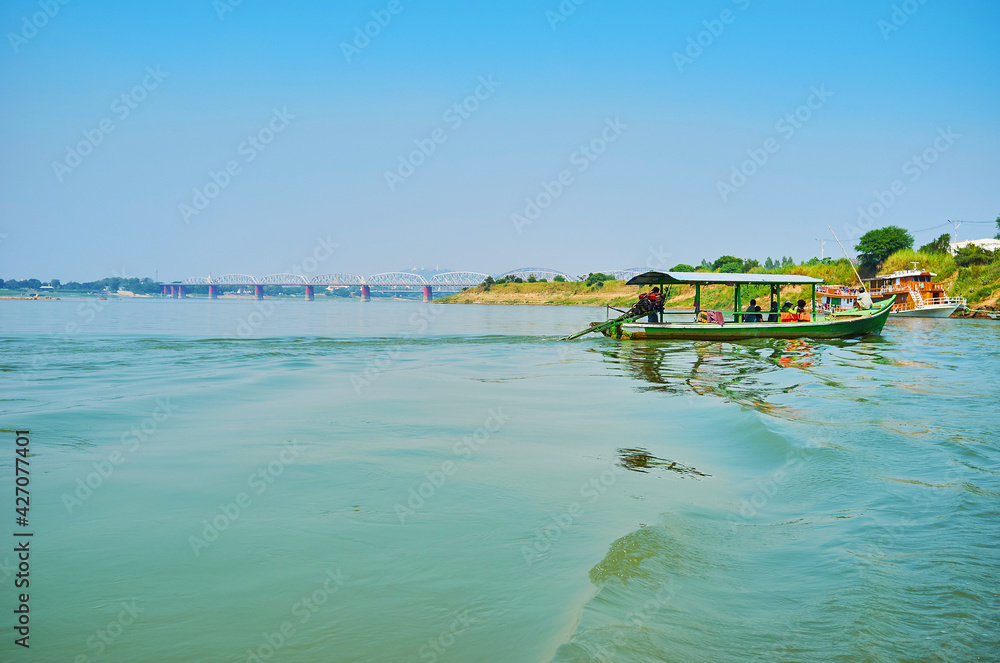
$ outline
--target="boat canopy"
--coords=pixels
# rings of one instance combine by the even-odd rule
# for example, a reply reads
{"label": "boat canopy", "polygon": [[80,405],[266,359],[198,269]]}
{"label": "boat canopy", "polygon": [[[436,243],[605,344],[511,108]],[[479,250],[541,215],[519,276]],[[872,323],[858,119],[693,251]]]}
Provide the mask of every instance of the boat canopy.
{"label": "boat canopy", "polygon": [[625,285],[654,285],[693,284],[703,285],[716,284],[761,284],[765,285],[802,284],[813,284],[822,283],[824,279],[798,275],[699,272],[666,272],[650,271],[638,275],[629,280]]}

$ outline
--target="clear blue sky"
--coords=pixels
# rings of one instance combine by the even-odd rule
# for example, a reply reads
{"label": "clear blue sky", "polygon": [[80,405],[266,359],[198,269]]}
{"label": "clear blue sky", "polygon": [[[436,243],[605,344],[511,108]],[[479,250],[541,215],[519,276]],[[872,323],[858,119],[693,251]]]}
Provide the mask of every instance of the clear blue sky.
{"label": "clear blue sky", "polygon": [[[282,272],[313,254],[318,236],[341,245],[316,271],[366,274],[421,266],[499,272],[522,266],[548,266],[572,273],[646,265],[662,267],[730,254],[755,258],[817,255],[828,223],[844,238],[864,208],[898,179],[904,187],[871,227],[895,224],[917,231],[954,219],[991,222],[1000,212],[1000,4],[983,0],[697,1],[677,2],[585,0],[568,17],[558,15],[560,0],[273,2],[246,0],[219,16],[226,0],[131,3],[71,0],[46,18],[38,1],[8,0],[0,6],[0,95],[0,278],[90,280],[119,272],[168,280],[206,274]],[[538,217],[518,230],[511,219],[565,170],[572,180]],[[240,170],[203,211],[185,219],[181,209],[232,160]],[[407,178],[390,188],[385,175],[436,130],[444,140]],[[343,50],[374,13],[392,18],[367,45],[346,57]],[[733,192],[719,193],[750,150],[768,159]],[[66,148],[101,135],[101,121],[114,129],[70,170]],[[461,118],[448,110],[476,92],[481,77],[500,85],[479,88],[478,108]],[[593,162],[576,152],[603,133],[613,140]],[[261,151],[245,142],[270,124],[281,129]],[[962,239],[993,235],[993,226],[969,224],[958,230]],[[680,66],[675,56],[700,38],[704,46]],[[928,150],[935,161],[916,171],[907,160]],[[814,87],[833,94],[803,111]],[[778,122],[797,109],[806,119],[796,127]],[[913,10],[893,22],[893,4]],[[917,233],[920,244],[945,231]],[[274,118],[283,108],[295,118]]]}

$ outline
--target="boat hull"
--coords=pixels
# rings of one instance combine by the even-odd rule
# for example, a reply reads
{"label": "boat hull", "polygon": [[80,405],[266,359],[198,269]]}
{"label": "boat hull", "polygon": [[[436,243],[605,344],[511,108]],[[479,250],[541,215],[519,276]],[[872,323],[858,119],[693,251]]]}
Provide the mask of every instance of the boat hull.
{"label": "boat hull", "polygon": [[953,314],[960,306],[956,304],[945,304],[943,305],[930,305],[918,308],[902,311],[894,311],[892,315],[898,317],[946,318]]}
{"label": "boat hull", "polygon": [[820,339],[847,338],[880,333],[891,310],[891,301],[865,315],[839,315],[812,322],[776,323],[744,323],[723,325],[700,323],[624,323],[606,335],[627,339],[690,340],[727,341],[755,339],[799,339],[803,338]]}

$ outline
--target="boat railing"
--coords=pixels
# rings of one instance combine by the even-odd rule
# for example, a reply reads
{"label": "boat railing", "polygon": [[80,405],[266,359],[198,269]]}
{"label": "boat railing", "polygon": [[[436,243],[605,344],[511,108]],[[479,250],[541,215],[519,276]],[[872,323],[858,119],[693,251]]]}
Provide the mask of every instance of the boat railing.
{"label": "boat railing", "polygon": [[830,312],[835,313],[854,310],[859,310],[854,306],[835,305],[829,304],[819,304],[818,307],[820,311],[825,312]]}
{"label": "boat railing", "polygon": [[963,306],[967,306],[967,300],[963,297],[943,297],[934,299],[927,298],[923,299],[923,305],[951,305],[953,304]]}
{"label": "boat railing", "polygon": [[836,296],[856,296],[858,293],[857,289],[851,288],[841,288],[830,286],[817,286],[817,295]]}
{"label": "boat railing", "polygon": [[965,297],[942,297],[940,298],[925,298],[919,303],[910,300],[903,303],[899,303],[894,306],[893,310],[897,312],[901,312],[917,310],[937,306],[946,306],[954,305],[962,308],[967,307],[967,302]]}

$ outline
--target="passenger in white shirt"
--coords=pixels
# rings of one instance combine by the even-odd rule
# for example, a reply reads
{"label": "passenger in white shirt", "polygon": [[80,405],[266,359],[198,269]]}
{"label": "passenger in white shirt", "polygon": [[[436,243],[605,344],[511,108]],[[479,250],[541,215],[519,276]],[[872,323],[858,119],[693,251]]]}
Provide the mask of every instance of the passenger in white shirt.
{"label": "passenger in white shirt", "polygon": [[859,293],[857,299],[857,303],[859,308],[863,310],[867,310],[872,308],[873,304],[871,297],[863,286],[859,288]]}

